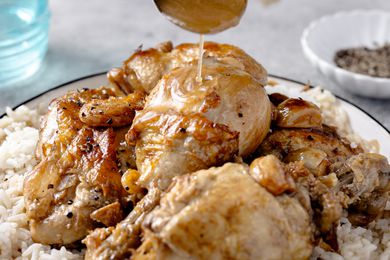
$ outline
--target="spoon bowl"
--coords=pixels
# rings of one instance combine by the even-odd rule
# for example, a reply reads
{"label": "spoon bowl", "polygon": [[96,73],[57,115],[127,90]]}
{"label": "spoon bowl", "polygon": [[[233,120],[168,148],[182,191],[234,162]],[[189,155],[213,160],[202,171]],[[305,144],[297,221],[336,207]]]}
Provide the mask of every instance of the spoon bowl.
{"label": "spoon bowl", "polygon": [[235,26],[238,24],[247,6],[247,0],[195,0],[191,1],[185,0],[154,0],[155,3],[160,12],[164,14],[170,21],[186,30],[201,34],[214,34]]}

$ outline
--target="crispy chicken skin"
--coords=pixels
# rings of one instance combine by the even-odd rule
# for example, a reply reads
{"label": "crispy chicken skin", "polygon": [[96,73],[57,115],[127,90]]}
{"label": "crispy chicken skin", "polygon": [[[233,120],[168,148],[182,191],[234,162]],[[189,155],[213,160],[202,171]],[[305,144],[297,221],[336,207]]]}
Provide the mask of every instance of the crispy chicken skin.
{"label": "crispy chicken skin", "polygon": [[107,99],[99,99],[101,100],[94,99],[84,104],[80,110],[79,115],[80,120],[85,124],[89,126],[96,127],[120,127],[128,125],[132,123],[136,110],[142,110],[144,103],[144,96],[143,92],[135,92],[125,96],[115,97],[111,97]]}
{"label": "crispy chicken skin", "polygon": [[134,126],[139,118],[150,111],[154,111],[162,113],[166,113],[170,111],[186,115],[193,114],[200,114],[214,123],[226,125],[230,130],[239,132],[239,156],[246,156],[253,152],[263,139],[268,132],[270,126],[271,114],[271,104],[264,90],[258,82],[249,74],[243,71],[233,67],[227,66],[216,59],[205,59],[202,72],[204,80],[200,83],[195,80],[197,71],[195,65],[176,69],[164,76],[156,87],[147,98],[144,110],[139,112],[136,116]]}
{"label": "crispy chicken skin", "polygon": [[[27,215],[29,220],[32,237],[34,241],[46,244],[70,244],[84,238],[90,230],[101,224],[114,224],[120,220],[127,203],[127,194],[121,184],[117,160],[122,154],[117,151],[120,142],[117,138],[121,136],[124,143],[124,134],[120,135],[113,128],[97,129],[91,128],[83,124],[79,118],[79,111],[84,104],[94,100],[104,100],[117,95],[116,91],[106,88],[100,88],[93,90],[84,90],[76,92],[71,92],[64,96],[56,99],[50,104],[49,109],[41,128],[39,144],[36,152],[40,162],[27,176],[24,183],[24,192]],[[106,216],[111,214],[111,219]]]}
{"label": "crispy chicken skin", "polygon": [[141,186],[147,188],[157,187],[164,191],[169,185],[173,177],[201,169],[205,169],[215,165],[220,165],[227,161],[233,160],[233,156],[238,153],[238,139],[239,133],[230,131],[226,126],[214,123],[198,114],[194,114],[187,116],[171,113],[155,113],[150,111],[141,117],[137,117],[131,129],[131,140],[136,140],[136,149],[137,165],[141,175],[137,182]]}
{"label": "crispy chicken skin", "polygon": [[309,148],[313,149],[317,149],[325,153],[330,161],[333,162],[340,160],[344,160],[353,155],[364,151],[360,147],[352,148],[349,142],[338,136],[334,128],[324,125],[322,129],[310,128],[297,128],[293,129],[281,128],[274,129],[266,138],[256,152],[261,155],[273,154],[283,160],[291,153],[301,149]]}
{"label": "crispy chicken skin", "polygon": [[312,170],[316,170],[319,174],[324,173],[330,162],[344,161],[351,156],[363,152],[363,149],[359,146],[353,148],[348,140],[340,137],[337,133],[336,128],[323,124],[321,112],[319,108],[314,104],[299,98],[289,98],[281,94],[273,93],[269,97],[273,105],[273,113],[271,130],[264,141],[258,148],[256,152],[257,155],[265,155],[272,154],[285,162],[304,161],[306,167]]}
{"label": "crispy chicken skin", "polygon": [[69,92],[65,96],[54,99],[49,106],[48,112],[45,116],[41,124],[39,141],[36,150],[36,155],[38,159],[53,153],[59,154],[63,153],[67,146],[56,144],[58,143],[69,144],[74,137],[78,130],[82,128],[83,124],[79,119],[79,115],[75,111],[79,111],[84,104],[94,99],[103,100],[108,98],[117,94],[112,88],[104,88],[97,89],[85,89],[85,90]]}
{"label": "crispy chicken skin", "polygon": [[[167,42],[161,44],[156,47],[145,50],[137,50],[129,59],[125,61],[122,67],[111,70],[108,74],[108,80],[114,85],[120,88],[126,93],[131,93],[136,90],[141,90],[147,93],[151,92],[163,75],[168,74],[173,68],[190,66],[196,64],[198,57],[198,44],[192,44],[188,43],[179,45],[174,48],[171,42]],[[261,85],[265,86],[267,82],[267,72],[262,66],[242,50],[234,46],[226,44],[219,44],[211,42],[205,42],[204,47],[204,58],[213,58],[226,65],[237,68],[246,72],[254,77]]]}
{"label": "crispy chicken skin", "polygon": [[143,243],[137,250],[132,259],[288,259],[306,259],[311,255],[312,247],[311,241],[312,231],[310,224],[310,216],[296,198],[283,194],[275,197],[251,178],[249,174],[249,167],[245,165],[228,163],[218,168],[212,168],[176,178],[170,189],[163,197],[159,207],[155,208],[145,219],[143,226],[145,236]]}

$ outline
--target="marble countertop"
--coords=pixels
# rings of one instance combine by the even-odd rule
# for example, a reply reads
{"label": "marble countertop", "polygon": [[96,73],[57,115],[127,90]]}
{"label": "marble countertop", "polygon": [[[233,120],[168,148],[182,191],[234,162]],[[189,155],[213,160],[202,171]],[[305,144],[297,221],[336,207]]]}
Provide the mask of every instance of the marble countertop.
{"label": "marble countertop", "polygon": [[[50,2],[52,17],[49,39],[49,49],[43,65],[39,72],[30,79],[11,87],[0,88],[0,114],[4,111],[5,106],[14,106],[52,87],[83,76],[105,71],[113,67],[118,66],[141,44],[146,48],[153,46],[162,41],[170,40],[177,43],[198,41],[198,35],[186,32],[169,23],[156,9],[152,0],[117,0],[108,2],[104,0],[86,0],[82,1],[72,0],[62,1],[54,0]],[[217,35],[206,36],[206,40],[235,44],[243,49],[263,64],[267,69],[269,73],[316,85],[320,85],[329,89],[334,93],[349,100],[368,112],[390,130],[390,100],[375,100],[354,96],[335,86],[319,75],[304,57],[300,45],[300,39],[303,29],[313,20],[325,15],[343,10],[364,9],[380,9],[390,11],[390,0],[282,0],[277,4],[265,8],[261,5],[260,0],[249,0],[249,6],[239,26]]]}

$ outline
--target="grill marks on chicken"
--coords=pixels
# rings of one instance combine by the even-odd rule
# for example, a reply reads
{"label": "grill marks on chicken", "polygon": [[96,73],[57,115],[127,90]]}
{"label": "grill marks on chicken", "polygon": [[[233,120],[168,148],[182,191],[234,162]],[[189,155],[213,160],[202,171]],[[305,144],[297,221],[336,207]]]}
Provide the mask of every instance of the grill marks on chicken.
{"label": "grill marks on chicken", "polygon": [[48,113],[42,125],[37,152],[38,157],[41,161],[26,177],[24,185],[24,193],[28,218],[33,239],[38,242],[49,244],[70,244],[84,238],[88,231],[100,225],[112,225],[119,221],[126,210],[128,199],[120,181],[121,176],[117,164],[117,155],[118,143],[116,131],[112,128],[99,129],[91,128],[82,123],[79,117],[79,112],[86,103],[98,100],[106,100],[117,95],[113,89],[101,88],[94,90],[86,90],[75,92],[71,92],[64,96],[56,99],[50,104]]}

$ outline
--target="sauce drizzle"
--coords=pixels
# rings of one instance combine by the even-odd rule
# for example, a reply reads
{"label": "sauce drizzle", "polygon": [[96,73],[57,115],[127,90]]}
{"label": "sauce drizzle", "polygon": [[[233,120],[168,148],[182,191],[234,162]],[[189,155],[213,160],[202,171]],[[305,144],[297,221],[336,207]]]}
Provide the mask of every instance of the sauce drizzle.
{"label": "sauce drizzle", "polygon": [[197,74],[196,78],[196,82],[201,83],[202,81],[202,65],[203,61],[204,47],[204,35],[202,34],[200,34],[199,48],[198,59]]}

